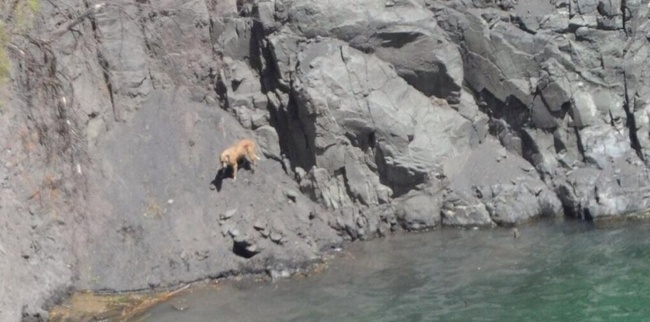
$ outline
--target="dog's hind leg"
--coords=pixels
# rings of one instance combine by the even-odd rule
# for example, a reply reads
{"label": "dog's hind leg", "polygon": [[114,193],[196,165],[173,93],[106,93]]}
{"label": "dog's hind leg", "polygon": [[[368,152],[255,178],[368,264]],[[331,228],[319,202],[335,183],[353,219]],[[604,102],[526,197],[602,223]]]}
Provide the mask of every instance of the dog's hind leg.
{"label": "dog's hind leg", "polygon": [[257,160],[261,160],[255,153],[254,149],[250,149],[248,152],[248,156],[247,157],[250,161],[252,165],[253,172],[255,172],[255,169],[257,165]]}
{"label": "dog's hind leg", "polygon": [[251,158],[248,154],[243,157],[243,158],[252,172],[255,173],[255,170],[256,166],[255,159]]}
{"label": "dog's hind leg", "polygon": [[256,154],[253,147],[249,147],[247,150],[247,157],[253,165],[256,165],[256,161],[259,160],[261,160]]}

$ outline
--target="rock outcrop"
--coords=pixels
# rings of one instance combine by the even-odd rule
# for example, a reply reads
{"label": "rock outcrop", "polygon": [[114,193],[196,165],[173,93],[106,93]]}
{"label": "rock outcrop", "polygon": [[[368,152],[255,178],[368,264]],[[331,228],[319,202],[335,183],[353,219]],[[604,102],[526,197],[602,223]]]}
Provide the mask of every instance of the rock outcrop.
{"label": "rock outcrop", "polygon": [[[42,309],[71,289],[124,291],[166,286],[241,273],[266,272],[275,277],[319,259],[325,250],[346,240],[374,238],[395,230],[423,230],[446,226],[479,227],[516,225],[540,217],[568,216],[588,220],[640,215],[650,209],[648,170],[650,163],[649,10],[647,1],[527,0],[511,1],[357,0],[342,2],[308,0],[112,2],[102,6],[96,1],[66,0],[59,5],[43,1],[28,33],[13,33],[5,46],[11,65],[8,81],[0,86],[0,187],[0,273],[5,281],[0,298],[0,314],[9,321],[47,316]],[[242,137],[254,137],[264,158],[256,172],[243,171],[237,182],[217,177],[219,150]],[[11,19],[2,21],[10,32],[15,24]]]}

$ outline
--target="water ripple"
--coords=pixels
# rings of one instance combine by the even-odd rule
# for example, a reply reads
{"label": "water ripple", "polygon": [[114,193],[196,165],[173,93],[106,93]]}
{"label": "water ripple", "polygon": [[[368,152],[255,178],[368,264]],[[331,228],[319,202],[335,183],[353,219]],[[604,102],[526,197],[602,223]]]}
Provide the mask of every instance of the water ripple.
{"label": "water ripple", "polygon": [[373,242],[356,243],[349,250],[355,257],[337,260],[322,274],[308,278],[230,287],[217,291],[203,290],[185,296],[191,308],[183,312],[174,311],[168,303],[151,310],[148,321],[434,321],[650,321],[650,281],[648,274],[650,259],[650,223],[634,223],[606,229],[600,229],[586,223],[564,223],[546,223],[520,228],[522,238],[514,240],[509,230],[499,229],[483,231],[441,230],[426,234],[395,236]]}

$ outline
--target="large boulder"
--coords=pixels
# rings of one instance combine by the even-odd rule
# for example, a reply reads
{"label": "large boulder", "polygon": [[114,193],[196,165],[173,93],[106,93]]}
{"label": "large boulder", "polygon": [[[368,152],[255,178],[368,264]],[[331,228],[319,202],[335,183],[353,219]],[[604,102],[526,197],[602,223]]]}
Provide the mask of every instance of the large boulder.
{"label": "large boulder", "polygon": [[[623,8],[618,2],[572,1],[571,5],[546,6],[524,2],[510,8],[512,13],[506,14],[494,4],[458,1],[447,4],[428,2],[440,25],[460,47],[463,58],[464,80],[472,92],[477,93],[479,104],[491,117],[491,129],[509,151],[522,157],[532,164],[548,187],[557,193],[569,214],[585,218],[602,218],[616,214],[632,213],[643,208],[642,194],[649,186],[647,181],[628,182],[631,186],[626,197],[611,182],[626,168],[646,172],[640,164],[647,159],[648,133],[647,100],[647,56],[648,8],[635,0]],[[526,190],[520,187],[501,188],[491,191],[507,199]],[[549,199],[546,206],[534,207],[530,210],[516,209],[518,213],[536,213],[543,209],[556,209],[557,202]],[[641,204],[641,208],[632,207],[626,198]],[[594,193],[595,186],[608,193]]]}
{"label": "large boulder", "polygon": [[[361,51],[374,53],[379,58],[394,65],[397,73],[411,85],[428,96],[434,95],[438,97],[457,101],[463,81],[462,59],[457,47],[453,46],[443,31],[437,24],[433,14],[421,4],[415,1],[394,3],[374,0],[361,0],[347,1],[344,6],[337,2],[298,0],[285,2],[275,8],[287,17],[286,25],[297,35],[305,38],[324,37],[336,38],[345,42],[350,46]],[[269,30],[275,30],[275,25],[268,23],[264,25]],[[261,4],[260,7],[269,7]]]}
{"label": "large boulder", "polygon": [[[293,165],[305,169],[311,169],[303,186],[305,191],[313,190],[312,197],[327,206],[336,209],[355,202],[367,206],[375,206],[407,193],[420,185],[439,181],[436,177],[454,157],[470,149],[470,138],[476,131],[471,122],[442,100],[431,100],[404,81],[391,66],[374,55],[363,53],[338,40],[324,38],[301,45],[298,53],[287,52],[286,41],[293,38],[287,29],[269,37],[275,57],[295,57],[297,63],[294,67],[278,64],[279,77],[292,76],[277,83],[292,84],[288,105],[284,105],[281,99],[271,100],[274,119],[279,120],[281,143]],[[417,213],[416,206],[399,210],[403,212]],[[421,227],[430,226],[437,221],[421,221]]]}

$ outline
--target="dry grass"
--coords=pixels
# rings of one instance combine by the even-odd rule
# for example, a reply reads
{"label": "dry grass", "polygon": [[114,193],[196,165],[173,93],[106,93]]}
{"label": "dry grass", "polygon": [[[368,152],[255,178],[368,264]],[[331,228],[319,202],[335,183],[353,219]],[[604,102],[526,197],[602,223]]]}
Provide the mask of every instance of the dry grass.
{"label": "dry grass", "polygon": [[54,322],[73,321],[91,321],[95,320],[116,321],[128,321],[137,317],[153,307],[167,301],[181,292],[189,288],[189,284],[174,291],[150,294],[99,295],[91,292],[75,293],[64,303],[50,310],[50,320]]}

